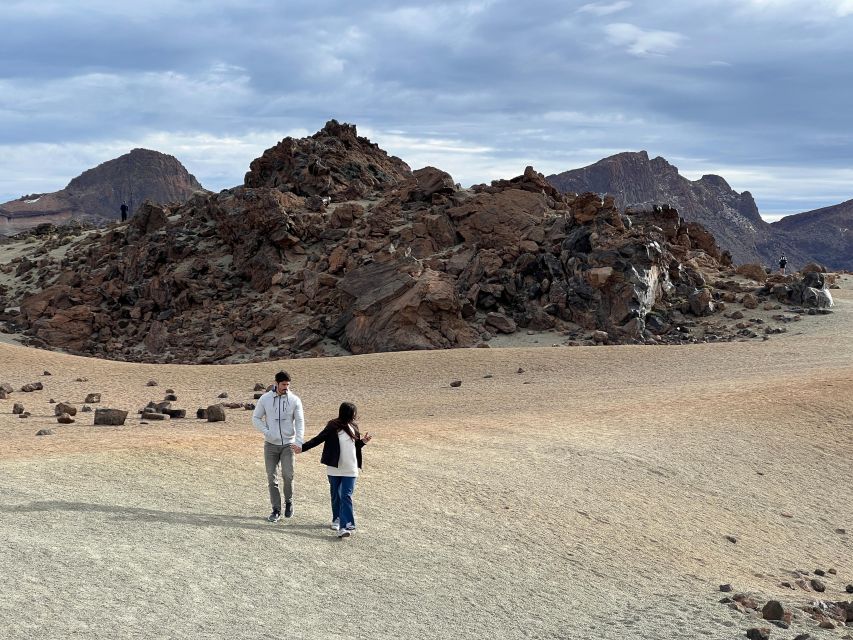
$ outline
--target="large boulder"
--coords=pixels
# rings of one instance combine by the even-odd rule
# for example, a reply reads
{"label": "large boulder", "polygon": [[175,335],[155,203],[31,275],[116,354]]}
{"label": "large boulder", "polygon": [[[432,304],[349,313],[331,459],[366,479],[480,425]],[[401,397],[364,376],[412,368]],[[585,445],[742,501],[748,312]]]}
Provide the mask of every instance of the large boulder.
{"label": "large boulder", "polygon": [[208,422],[214,422],[225,421],[226,418],[224,409],[221,404],[215,404],[207,407],[205,415]]}
{"label": "large boulder", "polygon": [[119,426],[124,424],[129,412],[117,409],[99,408],[95,410],[94,421],[94,425]]}
{"label": "large boulder", "polygon": [[459,346],[472,346],[476,340],[476,333],[461,317],[462,304],[456,293],[453,280],[446,274],[427,269],[420,271],[416,267],[410,274],[389,266],[366,267],[363,272],[352,272],[340,282],[340,288],[352,297],[347,312],[353,317],[346,325],[345,342],[353,353],[444,348]]}

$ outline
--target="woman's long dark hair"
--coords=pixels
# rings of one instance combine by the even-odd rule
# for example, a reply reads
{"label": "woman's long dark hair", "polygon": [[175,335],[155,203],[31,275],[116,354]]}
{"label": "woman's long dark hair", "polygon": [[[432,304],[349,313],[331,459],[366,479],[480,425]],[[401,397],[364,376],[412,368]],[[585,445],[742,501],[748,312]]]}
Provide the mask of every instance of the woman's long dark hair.
{"label": "woman's long dark hair", "polygon": [[[358,427],[355,421],[357,414],[357,408],[352,402],[342,402],[339,408],[339,414],[337,420],[337,424],[338,430],[345,430],[352,439],[357,439],[359,436]],[[350,424],[354,428],[354,434],[350,428]]]}

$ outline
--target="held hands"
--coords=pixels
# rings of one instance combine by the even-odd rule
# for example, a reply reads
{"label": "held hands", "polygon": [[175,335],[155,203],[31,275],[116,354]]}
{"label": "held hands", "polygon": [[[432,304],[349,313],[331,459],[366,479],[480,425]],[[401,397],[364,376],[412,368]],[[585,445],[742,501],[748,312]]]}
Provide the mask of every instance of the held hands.
{"label": "held hands", "polygon": [[297,454],[301,453],[303,448],[299,445],[295,444],[291,444],[290,446],[293,451]]}
{"label": "held hands", "polygon": [[365,432],[364,437],[363,435],[362,440],[365,444],[367,443],[371,440],[373,436],[368,432]]}

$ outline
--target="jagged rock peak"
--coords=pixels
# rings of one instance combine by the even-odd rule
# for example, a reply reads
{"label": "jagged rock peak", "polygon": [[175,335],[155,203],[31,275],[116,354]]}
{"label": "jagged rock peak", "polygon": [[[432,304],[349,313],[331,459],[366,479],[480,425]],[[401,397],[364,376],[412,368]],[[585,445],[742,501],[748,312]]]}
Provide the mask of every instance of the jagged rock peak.
{"label": "jagged rock peak", "polygon": [[399,158],[391,156],[367,138],[358,136],[355,125],[329,120],[321,130],[308,138],[298,139],[287,137],[252,162],[244,182],[247,187],[271,187],[300,196],[330,198],[334,201],[355,200],[382,193],[413,176],[409,166]]}

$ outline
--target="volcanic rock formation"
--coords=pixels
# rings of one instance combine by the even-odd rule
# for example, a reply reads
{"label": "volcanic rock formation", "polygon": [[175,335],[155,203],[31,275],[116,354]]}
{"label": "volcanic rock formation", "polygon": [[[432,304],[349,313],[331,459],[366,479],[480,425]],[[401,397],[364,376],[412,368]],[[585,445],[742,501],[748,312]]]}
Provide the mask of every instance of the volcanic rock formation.
{"label": "volcanic rock formation", "polygon": [[[743,290],[721,279],[734,274],[711,234],[696,222],[684,222],[675,209],[660,205],[625,215],[610,197],[562,195],[531,167],[518,177],[460,190],[448,174],[431,166],[416,171],[356,133],[356,127],[331,121],[316,135],[300,140],[287,138],[252,163],[245,185],[215,194],[195,194],[186,204],[142,206],[129,224],[70,239],[47,240],[39,259],[11,264],[31,293],[20,296],[20,312],[0,317],[29,333],[31,345],[63,348],[100,357],[157,362],[229,362],[326,353],[352,353],[475,346],[499,333],[555,329],[569,336],[595,331],[596,342],[684,342],[687,318],[713,315]],[[65,253],[52,259],[51,247],[67,244]],[[0,293],[0,311],[16,301]]]}
{"label": "volcanic rock formation", "polygon": [[617,206],[632,209],[645,209],[656,203],[665,203],[675,207],[686,220],[700,223],[713,234],[721,248],[730,252],[734,262],[740,264],[757,262],[774,265],[781,253],[786,253],[793,266],[801,266],[815,259],[787,235],[774,233],[772,225],[762,220],[752,195],[747,191],[740,193],[735,192],[722,177],[708,174],[693,182],[679,174],[678,169],[660,156],[650,160],[646,151],[622,153],[606,158],[586,167],[548,176],[547,180],[563,193],[581,193],[586,191],[614,195]]}
{"label": "volcanic rock formation", "polygon": [[27,195],[15,200],[0,204],[0,235],[11,235],[44,223],[61,224],[73,219],[99,224],[120,217],[120,204],[127,203],[131,212],[146,200],[162,203],[183,203],[195,192],[204,189],[176,158],[154,151],[143,149],[134,149],[129,153],[89,169],[74,179],[62,190],[52,193]]}

